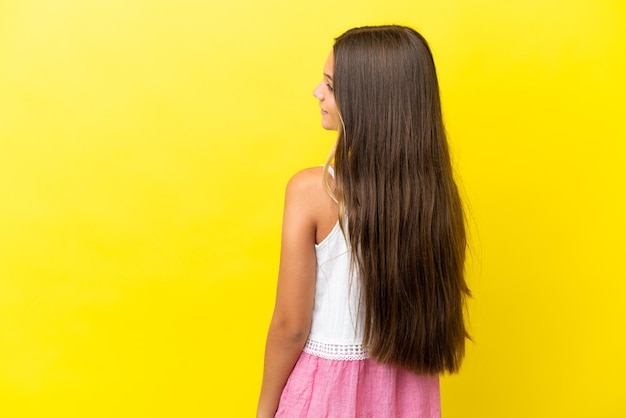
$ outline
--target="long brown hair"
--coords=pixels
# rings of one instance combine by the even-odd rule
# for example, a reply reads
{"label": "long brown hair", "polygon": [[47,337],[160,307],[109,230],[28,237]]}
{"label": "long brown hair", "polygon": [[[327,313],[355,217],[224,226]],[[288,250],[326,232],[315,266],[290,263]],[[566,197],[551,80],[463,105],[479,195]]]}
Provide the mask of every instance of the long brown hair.
{"label": "long brown hair", "polygon": [[438,82],[431,52],[425,39],[413,29],[399,26],[353,28],[336,39],[334,46],[334,91],[341,122],[333,156],[336,176],[334,195],[339,204],[341,226],[351,245],[354,265],[358,269],[364,313],[364,345],[371,356],[383,363],[395,364],[418,373],[458,372],[464,354],[465,339],[469,337],[464,322],[464,300],[470,293],[464,278],[466,240],[463,208],[454,179],[442,118]]}

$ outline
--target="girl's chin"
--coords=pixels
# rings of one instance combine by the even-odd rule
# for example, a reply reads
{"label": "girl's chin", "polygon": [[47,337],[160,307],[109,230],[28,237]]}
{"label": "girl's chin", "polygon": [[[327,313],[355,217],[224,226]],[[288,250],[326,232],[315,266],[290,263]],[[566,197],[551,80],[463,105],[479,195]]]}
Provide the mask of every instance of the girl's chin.
{"label": "girl's chin", "polygon": [[329,121],[323,118],[321,122],[322,127],[326,130],[332,130],[336,131],[337,130],[337,126]]}

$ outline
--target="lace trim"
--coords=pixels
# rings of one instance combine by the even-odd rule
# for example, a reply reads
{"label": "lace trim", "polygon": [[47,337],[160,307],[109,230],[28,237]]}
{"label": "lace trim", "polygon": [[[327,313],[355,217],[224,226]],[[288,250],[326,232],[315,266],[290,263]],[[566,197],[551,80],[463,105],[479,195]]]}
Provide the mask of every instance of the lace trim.
{"label": "lace trim", "polygon": [[342,360],[346,361],[359,360],[363,360],[368,358],[367,352],[362,347],[360,344],[351,344],[347,345],[339,344],[332,344],[324,343],[312,340],[307,340],[303,351],[308,354],[331,360]]}

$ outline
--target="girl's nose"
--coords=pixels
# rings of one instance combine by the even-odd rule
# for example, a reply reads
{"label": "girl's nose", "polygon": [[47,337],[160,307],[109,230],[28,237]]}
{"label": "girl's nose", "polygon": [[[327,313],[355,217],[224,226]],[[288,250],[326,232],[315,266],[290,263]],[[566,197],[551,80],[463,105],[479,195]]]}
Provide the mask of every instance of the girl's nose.
{"label": "girl's nose", "polygon": [[319,100],[323,100],[324,96],[322,91],[321,90],[319,84],[313,91],[313,95]]}

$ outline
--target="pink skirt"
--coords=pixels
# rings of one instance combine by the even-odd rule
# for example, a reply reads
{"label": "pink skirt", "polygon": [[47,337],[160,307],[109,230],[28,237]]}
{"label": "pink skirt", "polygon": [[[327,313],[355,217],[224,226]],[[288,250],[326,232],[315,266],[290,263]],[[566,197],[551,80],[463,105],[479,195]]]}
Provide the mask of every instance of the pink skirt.
{"label": "pink skirt", "polygon": [[352,418],[402,418],[406,417],[437,418],[441,416],[440,408],[439,377],[435,375],[417,375],[398,367],[378,364],[374,359],[344,361],[326,359],[302,352],[291,374],[282,393],[276,417],[301,418]]}

